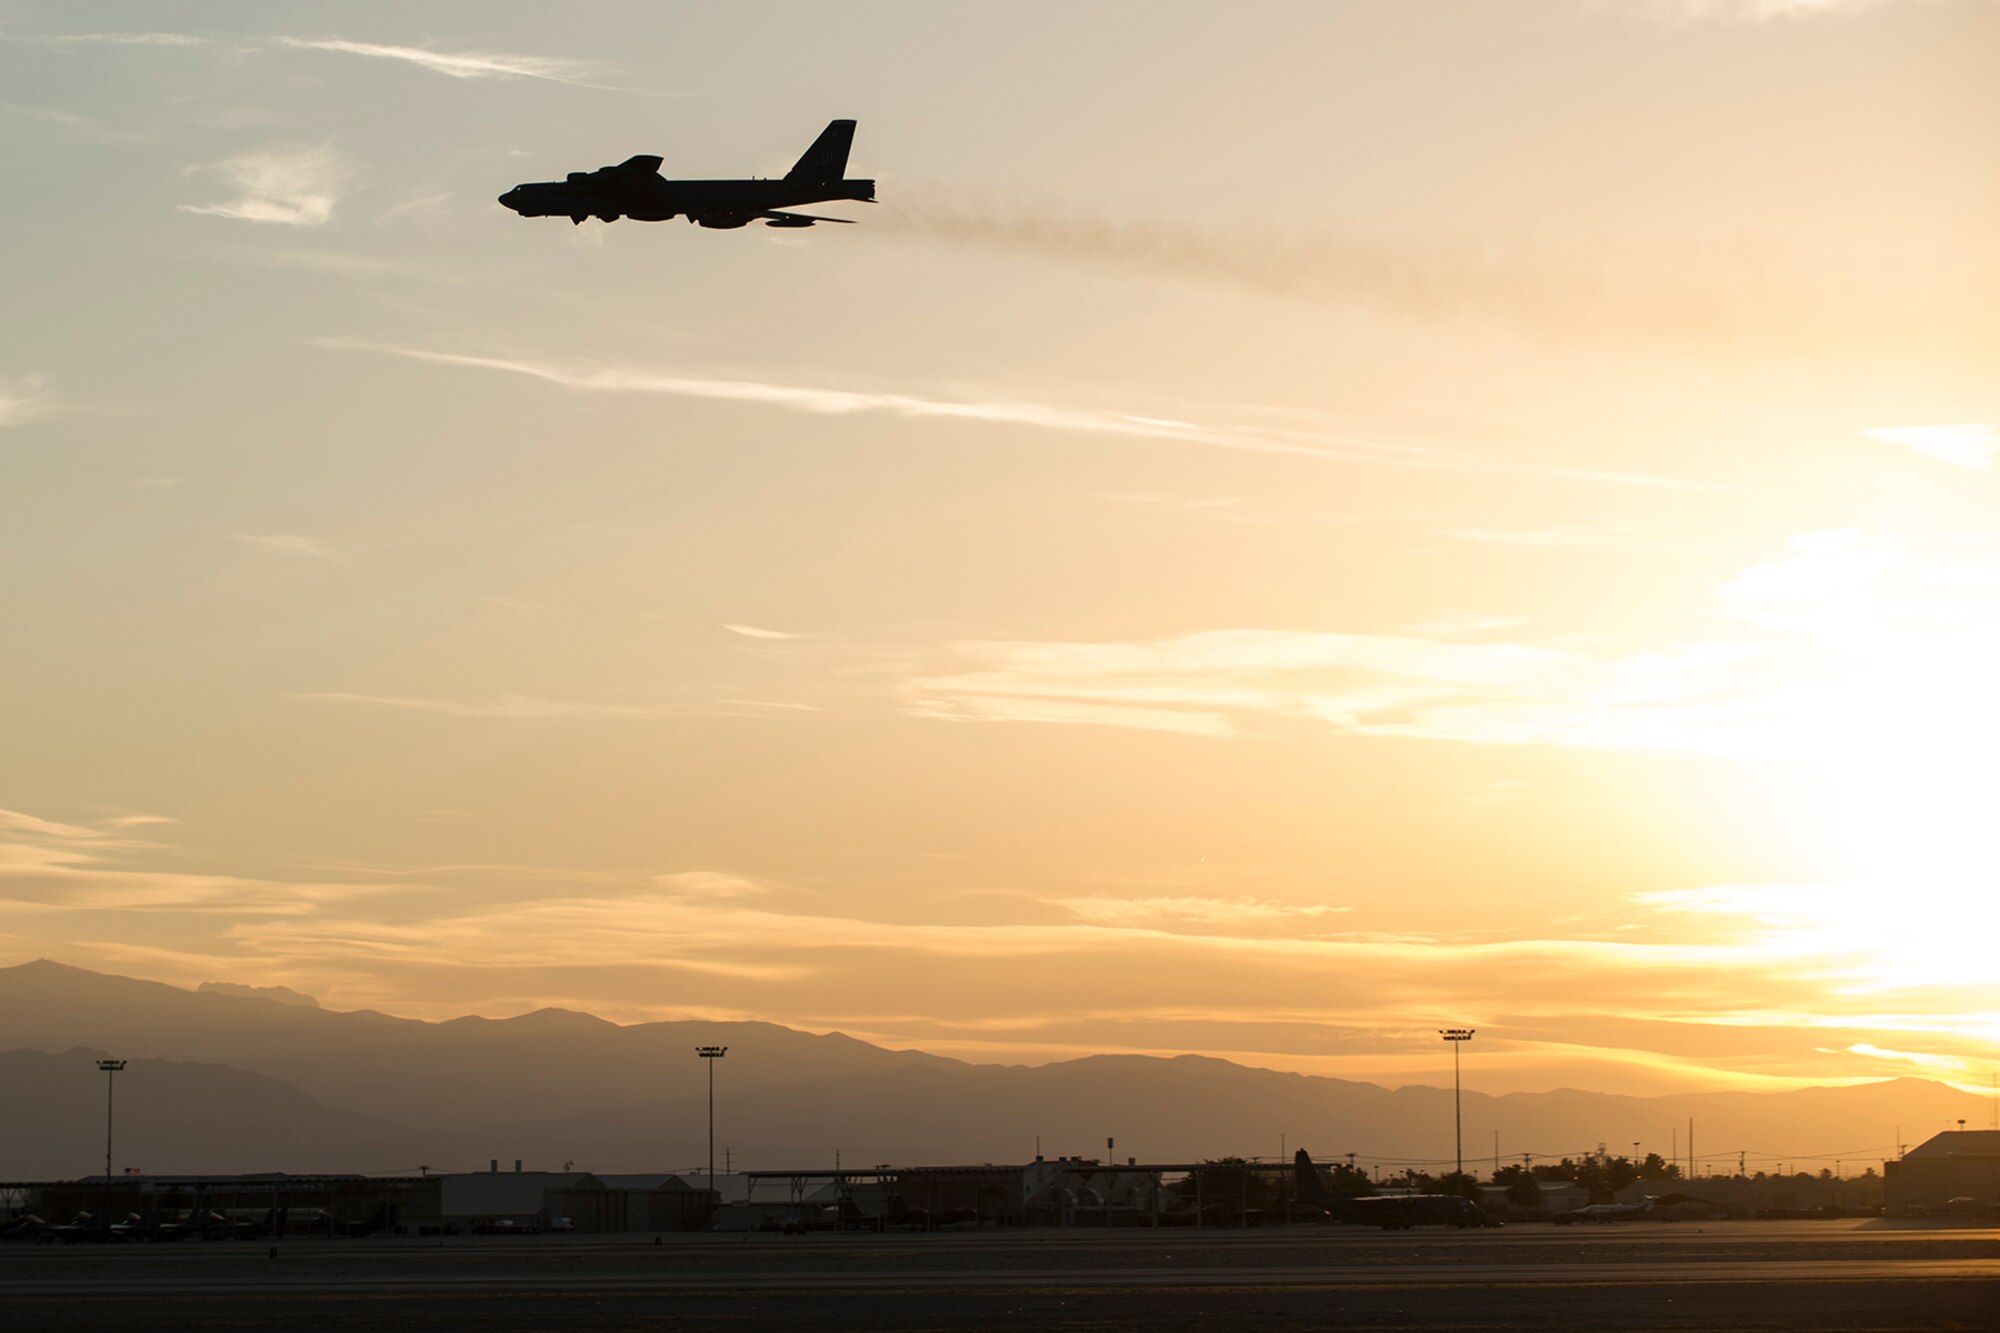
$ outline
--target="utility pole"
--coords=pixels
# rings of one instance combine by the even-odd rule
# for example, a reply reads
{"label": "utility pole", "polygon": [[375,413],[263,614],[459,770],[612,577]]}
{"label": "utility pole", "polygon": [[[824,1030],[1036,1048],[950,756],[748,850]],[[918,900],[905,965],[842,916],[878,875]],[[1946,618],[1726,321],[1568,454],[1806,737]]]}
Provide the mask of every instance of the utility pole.
{"label": "utility pole", "polygon": [[1106,1153],[1104,1178],[1104,1195],[1105,1225],[1108,1231],[1112,1224],[1113,1169],[1115,1165],[1115,1138],[1108,1136],[1106,1140]]}
{"label": "utility pole", "polygon": [[1459,1060],[1459,1047],[1472,1038],[1476,1030],[1467,1028],[1438,1029],[1440,1036],[1452,1046],[1454,1061],[1454,1092],[1456,1176],[1463,1177],[1462,1136],[1462,1115]]}
{"label": "utility pole", "polygon": [[107,1099],[105,1172],[107,1191],[110,1187],[113,1169],[112,1133],[113,1129],[113,1075],[125,1069],[127,1062],[121,1059],[100,1059],[96,1067],[107,1075]]}
{"label": "utility pole", "polygon": [[714,1078],[715,1062],[727,1054],[728,1046],[698,1046],[697,1055],[706,1062],[708,1073],[708,1173],[710,1190],[708,1229],[713,1229],[716,1207],[719,1202],[714,1167]]}

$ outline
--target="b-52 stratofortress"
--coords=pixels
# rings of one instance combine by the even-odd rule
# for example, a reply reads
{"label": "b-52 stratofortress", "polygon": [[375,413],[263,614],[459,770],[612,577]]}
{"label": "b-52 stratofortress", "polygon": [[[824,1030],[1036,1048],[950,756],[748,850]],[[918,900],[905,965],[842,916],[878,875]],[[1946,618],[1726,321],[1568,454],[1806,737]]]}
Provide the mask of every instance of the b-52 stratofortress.
{"label": "b-52 stratofortress", "polygon": [[670,180],[659,175],[662,157],[639,154],[620,164],[588,172],[571,172],[564,181],[521,184],[499,197],[499,203],[525,217],[567,217],[578,225],[591,216],[608,223],[622,217],[646,221],[670,220],[678,215],[702,227],[725,229],[742,227],[755,220],[777,228],[807,228],[819,222],[853,222],[849,219],[784,211],[795,206],[834,200],[874,201],[875,181],[844,178],[856,121],[838,118],[830,123],[782,179],[712,180]]}
{"label": "b-52 stratofortress", "polygon": [[1344,1196],[1332,1193],[1326,1188],[1306,1150],[1300,1149],[1294,1155],[1293,1202],[1322,1209],[1332,1221],[1374,1224],[1385,1230],[1408,1229],[1421,1225],[1449,1225],[1462,1229],[1470,1227],[1500,1227],[1501,1222],[1487,1213],[1471,1200],[1453,1195]]}

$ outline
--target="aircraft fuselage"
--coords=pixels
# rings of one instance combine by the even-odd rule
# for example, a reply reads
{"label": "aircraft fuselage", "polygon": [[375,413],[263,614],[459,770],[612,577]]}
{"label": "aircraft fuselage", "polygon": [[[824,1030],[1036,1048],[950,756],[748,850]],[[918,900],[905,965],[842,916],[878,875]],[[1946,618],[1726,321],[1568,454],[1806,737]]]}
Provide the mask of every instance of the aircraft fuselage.
{"label": "aircraft fuselage", "polygon": [[856,123],[850,119],[831,120],[786,176],[777,179],[673,180],[659,175],[662,158],[648,154],[636,155],[619,164],[588,172],[572,172],[562,181],[520,184],[498,198],[503,205],[524,217],[567,217],[577,224],[592,216],[608,223],[623,218],[658,222],[680,216],[707,228],[736,228],[758,220],[775,227],[809,227],[818,222],[846,222],[852,220],[785,212],[794,206],[839,200],[873,201],[876,187],[873,179],[849,179],[844,175]]}
{"label": "aircraft fuselage", "polygon": [[834,200],[873,201],[876,183],[868,178],[807,182],[784,179],[754,180],[671,180],[655,175],[634,179],[629,175],[606,180],[604,173],[577,173],[584,179],[521,184],[498,198],[503,205],[523,216],[665,221],[683,215],[690,221],[708,227],[740,227],[775,210]]}

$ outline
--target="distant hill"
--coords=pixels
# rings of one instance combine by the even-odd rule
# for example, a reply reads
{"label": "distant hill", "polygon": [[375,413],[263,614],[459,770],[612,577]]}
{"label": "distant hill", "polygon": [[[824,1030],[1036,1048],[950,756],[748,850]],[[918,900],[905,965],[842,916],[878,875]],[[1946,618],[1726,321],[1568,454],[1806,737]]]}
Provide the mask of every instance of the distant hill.
{"label": "distant hill", "polygon": [[[228,986],[189,990],[41,961],[0,970],[0,1107],[0,1179],[79,1175],[102,1170],[103,1077],[92,1066],[99,1052],[133,1061],[118,1083],[118,1162],[157,1171],[482,1169],[490,1159],[618,1172],[685,1168],[706,1156],[706,1071],[692,1048],[713,1042],[731,1048],[716,1072],[717,1143],[750,1169],[854,1164],[1025,1160],[1035,1152],[1098,1155],[1113,1136],[1117,1155],[1157,1161],[1232,1155],[1277,1157],[1282,1145],[1377,1163],[1449,1160],[1454,1137],[1449,1088],[1398,1088],[1257,1069],[1205,1057],[1098,1056],[1034,1067],[979,1065],[762,1023],[675,1022],[622,1025],[554,1008],[503,1020],[465,1018],[436,1023],[312,1007]],[[1888,1156],[1898,1125],[1913,1144],[1959,1116],[1983,1124],[1985,1100],[1924,1080],[1898,1080],[1854,1087],[1639,1098],[1571,1090],[1493,1097],[1464,1093],[1467,1167],[1490,1170],[1495,1130],[1505,1160],[1592,1151],[1662,1151],[1693,1116],[1703,1155],[1740,1151],[1797,1159],[1842,1155],[1854,1170]]]}
{"label": "distant hill", "polygon": [[[113,1172],[130,1167],[157,1173],[291,1171],[350,1171],[359,1162],[386,1169],[404,1165],[395,1155],[413,1141],[408,1128],[321,1104],[291,1084],[227,1066],[138,1058],[116,1076]],[[79,1048],[57,1054],[20,1050],[0,1053],[0,1159],[0,1178],[12,1180],[98,1174],[104,1170],[106,1077],[94,1067],[104,1050]]]}
{"label": "distant hill", "polygon": [[249,998],[265,998],[280,1003],[312,1008],[322,1007],[317,999],[284,986],[257,987],[238,983],[209,981],[201,983],[196,989],[200,993],[214,993]]}

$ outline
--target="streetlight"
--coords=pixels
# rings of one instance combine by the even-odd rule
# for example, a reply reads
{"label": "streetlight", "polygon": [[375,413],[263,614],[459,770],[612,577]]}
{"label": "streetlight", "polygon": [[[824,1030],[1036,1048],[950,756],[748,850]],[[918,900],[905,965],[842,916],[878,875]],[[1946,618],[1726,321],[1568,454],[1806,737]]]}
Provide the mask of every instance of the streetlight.
{"label": "streetlight", "polygon": [[1438,1029],[1440,1037],[1452,1045],[1454,1061],[1455,1148],[1457,1159],[1456,1175],[1463,1177],[1462,1146],[1462,1110],[1460,1102],[1459,1050],[1461,1044],[1470,1040],[1477,1030],[1468,1028]]}
{"label": "streetlight", "polygon": [[719,1199],[717,1194],[714,1167],[714,1077],[715,1061],[726,1056],[728,1046],[699,1046],[696,1053],[707,1063],[708,1075],[708,1166],[709,1188],[711,1194],[710,1209],[710,1222],[712,1226],[715,1207]]}
{"label": "streetlight", "polygon": [[113,1155],[112,1147],[113,1107],[113,1075],[125,1069],[127,1062],[121,1059],[100,1059],[96,1067],[107,1075],[107,1106],[105,1172],[107,1187],[111,1184]]}

